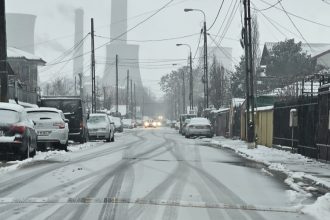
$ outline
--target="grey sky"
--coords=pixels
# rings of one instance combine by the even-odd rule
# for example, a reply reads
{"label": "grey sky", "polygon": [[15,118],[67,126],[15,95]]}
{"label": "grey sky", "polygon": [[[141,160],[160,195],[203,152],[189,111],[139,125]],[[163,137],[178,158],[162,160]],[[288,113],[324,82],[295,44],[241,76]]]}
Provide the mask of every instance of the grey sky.
{"label": "grey sky", "polygon": [[[75,8],[80,7],[85,10],[85,33],[89,32],[90,18],[95,18],[96,35],[110,37],[110,0],[6,0],[6,12],[13,12],[33,14],[37,15],[36,30],[36,54],[41,56],[45,61],[50,62],[62,53],[64,49],[68,49],[73,46],[73,34],[74,30],[73,13]],[[206,12],[208,25],[212,24],[222,0],[175,0],[170,6],[151,19],[128,34],[128,40],[141,40],[169,38],[191,34],[199,32],[202,25],[202,15],[196,12],[184,13],[183,8],[199,8]],[[275,29],[262,14],[258,13],[261,46],[266,41],[278,41],[287,38],[294,38],[298,40],[302,40],[288,18],[282,11],[273,8],[262,12],[267,16],[271,18],[282,33]],[[176,48],[175,43],[189,43],[195,52],[199,36],[196,35],[185,39],[160,42],[128,43],[140,44],[140,58],[142,62],[148,59],[181,59],[187,57],[188,52],[184,47]],[[325,24],[330,26],[330,5],[318,0],[283,0],[282,4],[287,11],[314,21]],[[128,0],[129,7],[128,14],[128,26],[131,27],[151,14],[150,11],[155,10],[166,4],[169,0]],[[291,16],[292,19],[308,42],[315,43],[330,43],[330,28],[310,23]],[[151,88],[156,94],[161,95],[158,84],[161,76],[178,67],[172,65],[152,67],[144,62],[141,66],[141,74],[144,85]],[[221,45],[233,48],[233,59],[234,65],[243,52],[238,41],[240,37],[241,25],[240,9],[239,7]],[[210,34],[216,34],[220,28],[231,3],[240,0],[226,0],[215,26],[211,29]],[[41,80],[51,79],[63,65],[51,67],[48,71],[41,71]],[[278,0],[252,0],[253,4],[260,10],[269,7],[263,1],[273,4]],[[96,60],[105,60],[105,48],[96,51]],[[70,63],[60,72],[72,76],[72,63]],[[102,76],[104,67],[100,65],[96,67],[97,74]],[[106,43],[106,39],[96,38],[96,46]],[[90,54],[86,54],[84,64],[88,65],[90,61]],[[89,50],[90,44],[88,40],[85,46],[85,52]],[[186,65],[184,60],[180,65]],[[220,33],[224,33],[222,28]]]}

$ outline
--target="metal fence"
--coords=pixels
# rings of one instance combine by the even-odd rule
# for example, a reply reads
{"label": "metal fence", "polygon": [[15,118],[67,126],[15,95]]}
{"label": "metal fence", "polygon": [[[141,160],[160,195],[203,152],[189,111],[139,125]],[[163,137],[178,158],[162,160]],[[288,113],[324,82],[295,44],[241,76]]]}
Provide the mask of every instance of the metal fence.
{"label": "metal fence", "polygon": [[[317,97],[305,96],[301,96],[301,97],[285,101],[275,102],[274,107],[273,138],[273,144],[292,147],[293,151],[297,152],[303,155],[314,158],[318,158],[318,151],[315,142],[315,138],[318,115],[318,101]],[[298,125],[295,127],[290,127],[290,112],[292,109],[296,109],[298,113]]]}

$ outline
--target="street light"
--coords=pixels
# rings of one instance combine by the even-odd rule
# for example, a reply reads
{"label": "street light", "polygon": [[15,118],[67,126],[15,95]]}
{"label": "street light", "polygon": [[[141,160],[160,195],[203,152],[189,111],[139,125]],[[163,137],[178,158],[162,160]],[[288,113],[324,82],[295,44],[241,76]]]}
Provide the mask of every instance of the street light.
{"label": "street light", "polygon": [[203,30],[204,34],[204,77],[205,81],[203,81],[204,85],[204,108],[208,108],[209,104],[208,86],[208,60],[207,43],[207,35],[206,20],[206,16],[204,11],[200,9],[193,9],[187,8],[183,11],[186,12],[197,11],[202,13],[204,17],[204,26]]}
{"label": "street light", "polygon": [[193,82],[192,65],[192,50],[190,45],[188,44],[176,44],[176,46],[185,46],[189,47],[190,53],[188,54],[190,54],[189,58],[190,62],[190,77],[189,81],[190,87],[189,99],[190,103],[190,110],[193,110]]}

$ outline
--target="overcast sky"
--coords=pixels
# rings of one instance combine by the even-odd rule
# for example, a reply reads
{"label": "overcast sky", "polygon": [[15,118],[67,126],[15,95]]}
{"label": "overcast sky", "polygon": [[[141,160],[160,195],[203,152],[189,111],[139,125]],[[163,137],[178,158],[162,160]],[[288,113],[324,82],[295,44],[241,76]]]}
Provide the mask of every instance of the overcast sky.
{"label": "overcast sky", "polygon": [[[33,14],[37,16],[35,35],[36,53],[49,63],[73,46],[74,28],[74,9],[79,7],[85,10],[85,33],[90,32],[90,18],[94,17],[96,34],[101,36],[110,37],[110,14],[111,0],[6,0],[6,12]],[[128,40],[142,40],[171,38],[198,33],[202,26],[203,15],[196,12],[184,13],[183,8],[199,8],[206,12],[208,26],[212,23],[223,0],[175,0],[171,5],[139,27],[128,33]],[[310,43],[330,43],[330,4],[319,0],[282,0],[283,7],[289,12],[315,22],[327,25],[327,27],[312,23],[296,17],[290,16],[306,40]],[[238,7],[232,19],[228,19],[234,5],[241,5],[239,0],[225,0],[218,19],[209,33],[215,36],[219,31],[217,42],[224,33],[224,38],[221,42],[222,47],[233,47],[233,65],[236,64],[243,51],[240,46],[239,39],[242,26],[241,21],[242,7]],[[298,41],[304,41],[294,27],[285,13],[273,7],[267,10],[257,13],[260,28],[260,39],[261,49],[264,42],[284,40],[286,38],[294,38]],[[191,45],[194,53],[197,47],[199,34],[178,40],[155,42],[128,42],[140,45],[140,62],[144,61],[166,59],[183,59],[188,57],[188,50],[183,47],[177,48],[175,43],[187,43]],[[149,16],[156,10],[166,4],[170,0],[128,0],[128,26],[131,27]],[[161,95],[158,83],[161,76],[178,67],[168,62],[167,65],[141,63],[141,74],[143,83],[159,96]],[[51,67],[46,71],[41,71],[40,76],[42,81],[51,80],[55,75],[59,75],[57,70],[62,69],[60,74],[72,76],[72,63],[68,63],[63,69],[63,64]],[[252,0],[252,6],[258,9],[265,9],[277,2],[277,0]],[[105,60],[105,47],[96,50],[96,60]],[[96,47],[107,42],[107,39],[95,38]],[[99,65],[95,68],[98,75],[103,76],[104,67]],[[90,63],[90,54],[86,54],[84,62],[86,66]],[[85,46],[85,52],[89,51],[90,46],[89,39]],[[185,65],[187,62],[179,62],[179,65]],[[213,44],[210,38],[208,43]],[[278,9],[282,6],[276,4]],[[228,30],[224,31],[227,24]]]}

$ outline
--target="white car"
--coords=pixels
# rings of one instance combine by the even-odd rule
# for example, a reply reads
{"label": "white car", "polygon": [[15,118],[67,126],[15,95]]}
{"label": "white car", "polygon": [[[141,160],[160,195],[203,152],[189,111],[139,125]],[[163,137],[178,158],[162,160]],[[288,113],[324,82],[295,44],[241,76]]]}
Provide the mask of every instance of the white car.
{"label": "white car", "polygon": [[125,128],[129,128],[130,129],[134,128],[134,125],[132,119],[122,119],[124,129]]}
{"label": "white car", "polygon": [[114,140],[114,128],[112,131],[111,126],[111,122],[109,119],[108,115],[104,113],[93,113],[95,114],[90,114],[89,118],[87,122],[89,130],[89,140],[101,140],[105,139],[108,142],[113,142]]}
{"label": "white car", "polygon": [[55,108],[40,107],[42,108],[30,108],[26,109],[28,118],[34,121],[38,137],[38,149],[40,145],[40,147],[43,151],[49,145],[56,148],[63,150],[67,150],[68,142],[68,137],[69,133],[68,122],[69,122],[65,117],[62,111]]}
{"label": "white car", "polygon": [[188,138],[192,137],[193,136],[205,136],[211,138],[212,138],[214,134],[213,129],[209,120],[205,118],[192,118],[188,124],[186,125],[185,132],[185,137]]}

